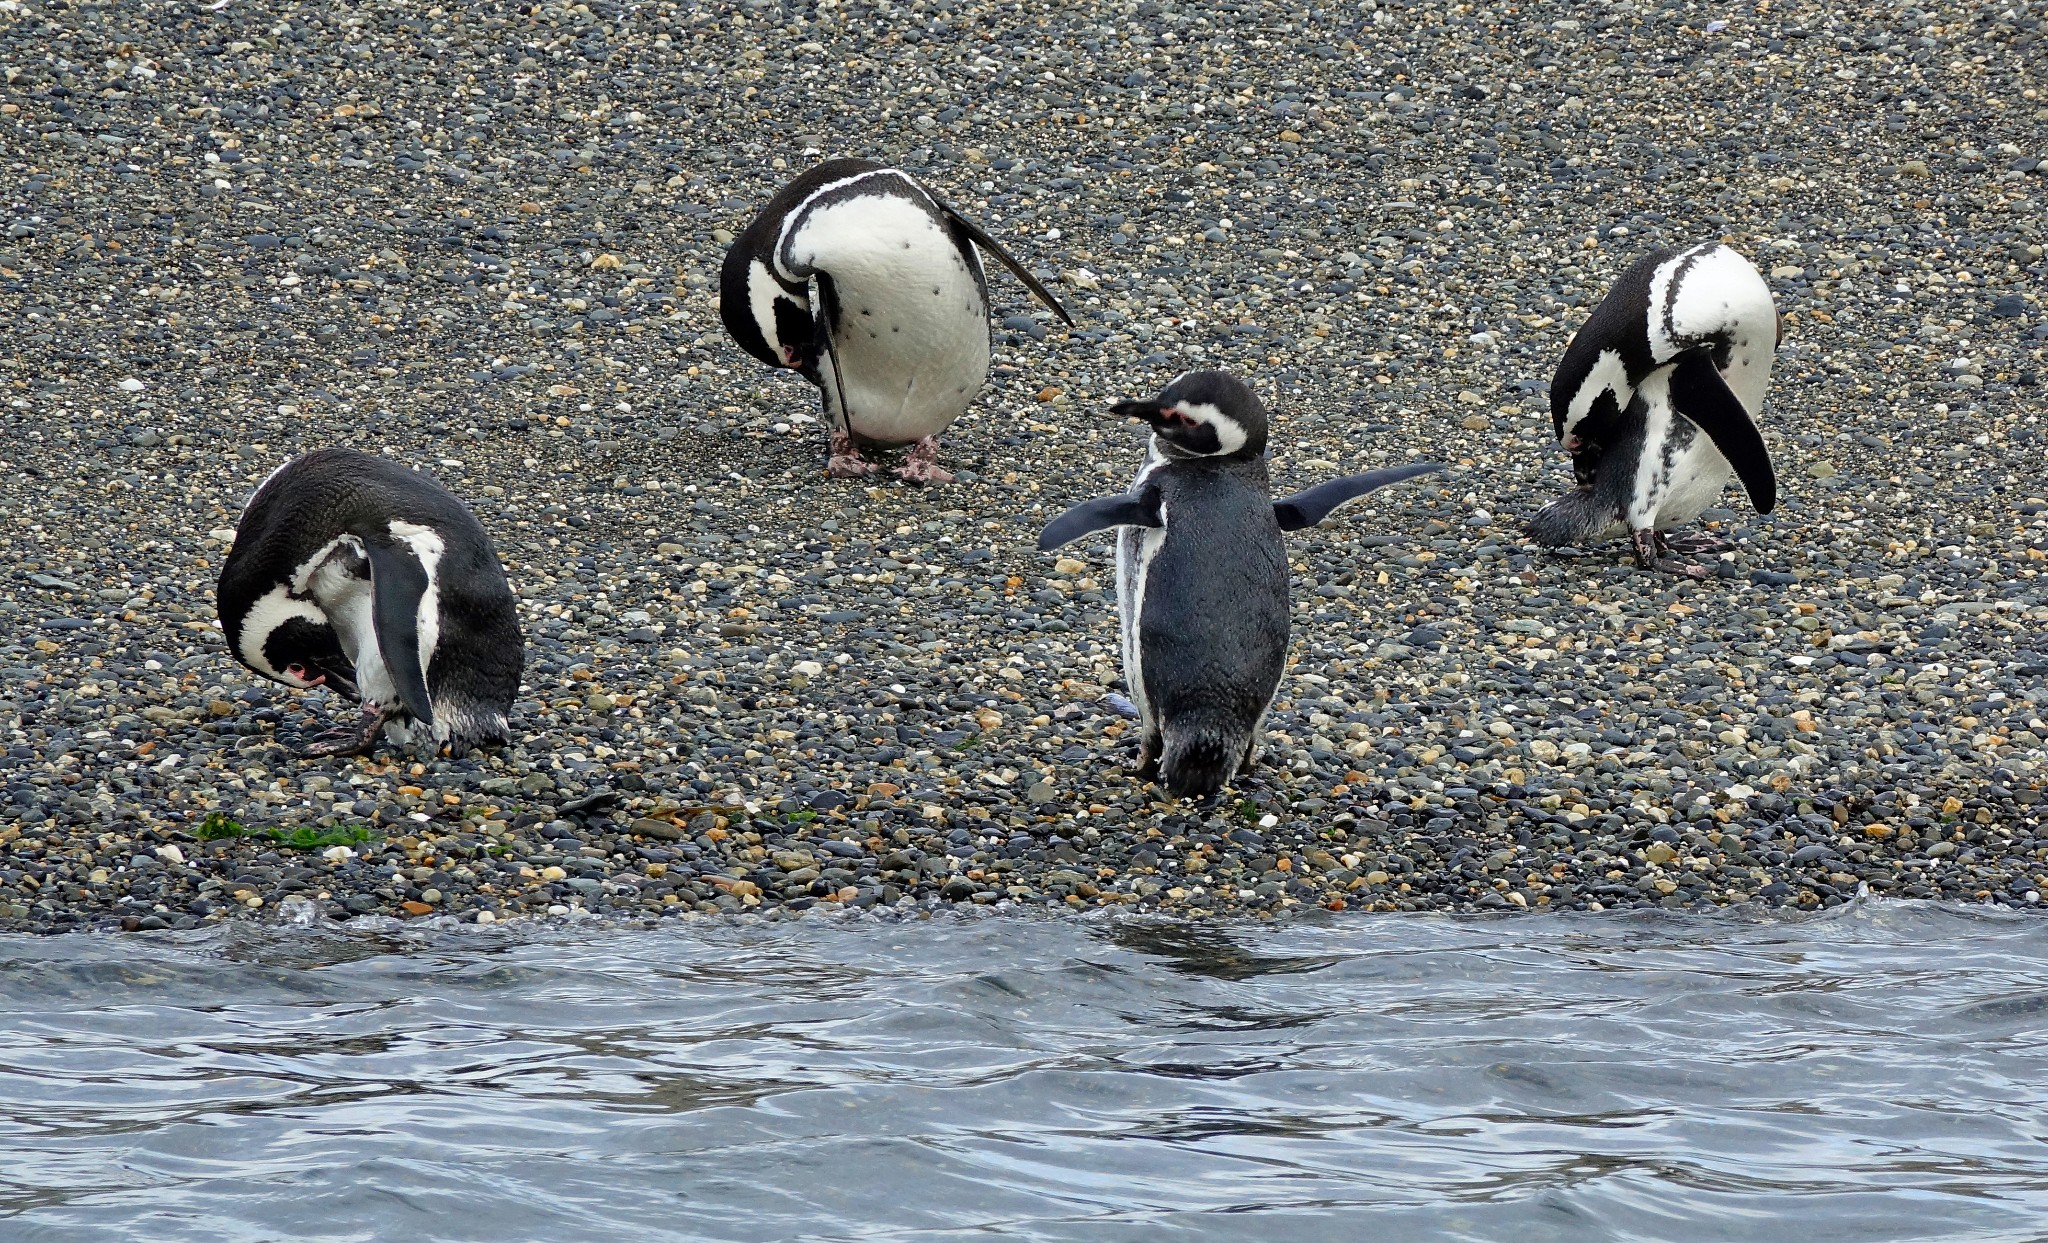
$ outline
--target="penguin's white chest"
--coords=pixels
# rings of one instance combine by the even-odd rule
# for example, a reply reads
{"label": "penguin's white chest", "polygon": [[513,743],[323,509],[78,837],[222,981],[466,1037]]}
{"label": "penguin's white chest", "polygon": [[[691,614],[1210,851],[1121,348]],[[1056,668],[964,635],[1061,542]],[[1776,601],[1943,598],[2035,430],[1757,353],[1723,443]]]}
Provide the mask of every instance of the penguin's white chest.
{"label": "penguin's white chest", "polygon": [[1733,477],[1733,468],[1705,434],[1695,434],[1693,440],[1673,455],[1668,482],[1657,507],[1654,526],[1662,530],[1690,523],[1706,508],[1715,504]]}
{"label": "penguin's white chest", "polygon": [[1626,517],[1629,530],[1647,527],[1663,530],[1694,521],[1704,509],[1715,503],[1734,475],[1732,466],[1707,435],[1678,414],[1671,405],[1668,371],[1649,378],[1638,392],[1646,407],[1644,449],[1637,465],[1632,498]]}
{"label": "penguin's white chest", "polygon": [[911,442],[941,431],[963,413],[986,379],[990,362],[988,313],[977,256],[961,249],[928,211],[899,197],[878,196],[851,200],[815,211],[792,246],[792,256],[830,276],[839,301],[829,357],[820,362],[828,406],[837,407],[842,391],[849,430],[864,440],[890,444]]}
{"label": "penguin's white chest", "polygon": [[1126,527],[1119,531],[1117,545],[1117,569],[1121,654],[1132,700],[1149,732],[1154,722],[1143,661],[1142,622],[1149,568],[1165,545],[1168,531],[1162,528]]}
{"label": "penguin's white chest", "polygon": [[358,690],[365,702],[388,704],[396,702],[396,688],[377,641],[373,620],[374,594],[371,579],[350,572],[347,555],[330,556],[311,575],[307,591],[334,628],[341,647],[355,669]]}
{"label": "penguin's white chest", "polygon": [[[1168,536],[1165,505],[1161,504],[1161,524],[1155,528],[1129,526],[1119,528],[1117,542],[1117,576],[1121,656],[1133,704],[1139,709],[1141,724],[1148,734],[1156,728],[1145,676],[1141,625],[1150,566],[1164,547]],[[1163,463],[1152,450],[1132,481],[1131,492],[1140,490],[1148,475]]]}

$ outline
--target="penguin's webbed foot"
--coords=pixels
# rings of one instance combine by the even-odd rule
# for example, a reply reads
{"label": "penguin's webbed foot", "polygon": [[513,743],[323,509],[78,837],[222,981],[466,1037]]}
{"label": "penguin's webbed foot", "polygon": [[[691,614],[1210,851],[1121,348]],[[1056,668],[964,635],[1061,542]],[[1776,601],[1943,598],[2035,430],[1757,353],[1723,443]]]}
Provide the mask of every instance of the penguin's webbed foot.
{"label": "penguin's webbed foot", "polygon": [[1711,555],[1732,551],[1736,548],[1735,544],[1703,530],[1680,532],[1658,532],[1659,545],[1663,551],[1683,556]]}
{"label": "penguin's webbed foot", "polygon": [[913,444],[905,461],[896,473],[903,480],[920,484],[953,482],[955,478],[953,474],[937,465],[938,442],[935,437],[927,436]]}
{"label": "penguin's webbed foot", "polygon": [[1654,530],[1648,528],[1634,532],[1632,541],[1639,568],[1702,580],[1710,575],[1705,566],[1684,561],[1664,555],[1660,539]]}
{"label": "penguin's webbed foot", "polygon": [[830,457],[825,470],[829,478],[864,478],[875,474],[881,467],[862,457],[853,442],[851,436],[844,432],[833,432],[830,441]]}
{"label": "penguin's webbed foot", "polygon": [[303,758],[322,758],[334,756],[353,756],[365,754],[374,747],[387,719],[387,714],[375,704],[365,704],[361,716],[355,724],[339,726],[323,733],[298,753]]}

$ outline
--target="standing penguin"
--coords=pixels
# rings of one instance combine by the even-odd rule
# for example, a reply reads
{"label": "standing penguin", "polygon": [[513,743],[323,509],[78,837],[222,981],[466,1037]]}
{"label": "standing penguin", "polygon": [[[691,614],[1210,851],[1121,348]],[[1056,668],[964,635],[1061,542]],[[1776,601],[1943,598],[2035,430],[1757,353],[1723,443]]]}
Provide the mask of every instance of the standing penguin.
{"label": "standing penguin", "polygon": [[307,756],[362,753],[374,745],[381,731],[402,745],[421,735],[457,748],[504,740],[525,657],[513,596],[490,538],[465,505],[427,476],[381,457],[345,449],[322,449],[297,457],[271,474],[246,505],[217,586],[218,613],[229,645],[239,662],[265,677],[302,689],[323,684],[364,705],[360,723],[333,731],[305,751]]}
{"label": "standing penguin", "polygon": [[977,247],[992,254],[1069,325],[1074,321],[1049,291],[985,232],[906,173],[858,158],[827,161],[787,184],[734,241],[722,263],[721,316],[735,343],[768,365],[796,370],[820,388],[831,437],[830,477],[862,477],[879,469],[860,455],[861,445],[913,447],[898,476],[913,482],[949,482],[953,475],[936,466],[937,436],[964,412],[988,376],[991,352],[987,282]]}
{"label": "standing penguin", "polygon": [[1782,326],[1769,290],[1756,268],[1730,247],[1711,242],[1651,253],[1627,269],[1571,342],[1549,390],[1557,435],[1573,458],[1576,489],[1533,515],[1525,530],[1533,540],[1550,548],[1630,534],[1640,567],[1704,578],[1706,568],[1671,556],[1724,551],[1730,546],[1703,534],[1674,538],[1664,532],[1692,520],[1713,503],[1732,476],[1739,478],[1760,514],[1775,506],[1777,482],[1757,424]]}
{"label": "standing penguin", "polygon": [[1282,533],[1315,526],[1337,507],[1385,485],[1442,469],[1439,464],[1410,464],[1332,480],[1280,501],[1272,499],[1266,451],[1268,413],[1247,385],[1223,371],[1196,371],[1175,378],[1154,400],[1118,402],[1113,412],[1145,419],[1153,429],[1147,457],[1127,493],[1086,502],[1063,513],[1042,531],[1037,547],[1044,552],[1098,530],[1120,527],[1117,558],[1119,612],[1125,676],[1140,717],[1139,777],[1158,777],[1179,797],[1208,797],[1256,762],[1262,723],[1282,675],[1290,625],[1288,564]]}

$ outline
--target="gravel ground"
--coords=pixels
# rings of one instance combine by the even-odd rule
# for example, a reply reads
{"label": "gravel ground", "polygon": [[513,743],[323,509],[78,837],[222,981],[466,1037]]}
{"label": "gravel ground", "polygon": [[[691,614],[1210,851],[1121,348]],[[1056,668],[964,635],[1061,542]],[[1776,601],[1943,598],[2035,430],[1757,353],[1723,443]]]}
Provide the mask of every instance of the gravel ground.
{"label": "gravel ground", "polygon": [[[2042,806],[2048,485],[2041,480],[2048,108],[2041,6],[1613,5],[1597,10],[1204,4],[582,4],[470,9],[0,0],[4,422],[0,571],[0,927],[175,926],[310,902],[332,916],[729,912],[957,901],[1181,910],[1583,908],[1752,901],[1830,907],[1858,892],[2030,904],[2048,878]],[[1133,742],[1103,697],[1119,688],[1107,539],[1039,557],[1032,535],[1067,503],[1120,488],[1141,454],[1137,430],[1100,412],[1194,364],[1246,374],[1274,406],[1276,486],[1427,456],[1454,464],[1294,538],[1297,635],[1263,773],[1208,812],[1170,805],[1118,772]],[[287,751],[343,708],[251,679],[222,649],[211,588],[242,499],[286,455],[338,442],[429,464],[499,537],[532,643],[515,748],[456,760],[295,761]],[[997,374],[945,445],[961,483],[931,490],[827,481],[810,388],[742,356],[717,326],[714,275],[726,239],[785,178],[828,152],[892,160],[931,180],[1060,286],[1081,324],[1069,333],[1000,273]],[[1732,490],[1711,521],[1741,543],[1704,585],[1633,573],[1620,545],[1554,558],[1521,543],[1518,523],[1570,478],[1544,412],[1548,373],[1587,306],[1646,248],[1718,235],[1757,259],[1789,321],[1767,423],[1785,499],[1763,520]],[[257,828],[372,831],[352,848],[197,838],[212,811]]]}

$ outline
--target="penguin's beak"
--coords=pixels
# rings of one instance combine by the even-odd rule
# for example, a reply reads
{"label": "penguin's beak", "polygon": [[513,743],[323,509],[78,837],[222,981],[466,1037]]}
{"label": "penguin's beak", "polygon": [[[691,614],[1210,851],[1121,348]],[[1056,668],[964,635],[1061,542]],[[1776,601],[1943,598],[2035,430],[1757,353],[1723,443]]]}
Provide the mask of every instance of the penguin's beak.
{"label": "penguin's beak", "polygon": [[1154,400],[1121,401],[1111,407],[1111,413],[1121,417],[1142,419],[1148,422],[1156,424],[1164,414],[1164,409],[1158,401]]}

